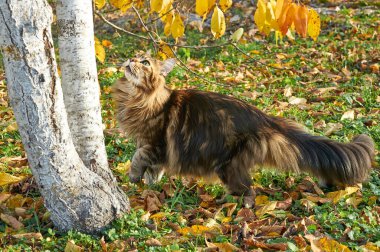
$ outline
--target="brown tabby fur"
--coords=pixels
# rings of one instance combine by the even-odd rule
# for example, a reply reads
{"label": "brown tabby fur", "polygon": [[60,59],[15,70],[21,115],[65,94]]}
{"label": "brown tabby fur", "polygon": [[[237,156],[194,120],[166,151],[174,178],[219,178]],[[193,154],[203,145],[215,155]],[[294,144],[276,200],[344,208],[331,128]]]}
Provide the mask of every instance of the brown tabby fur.
{"label": "brown tabby fur", "polygon": [[365,180],[370,170],[374,154],[374,141],[368,136],[363,134],[355,137],[351,143],[344,144],[325,138],[308,134],[297,124],[285,119],[267,115],[253,106],[232,97],[216,93],[193,90],[171,90],[165,86],[165,76],[175,64],[170,60],[163,62],[147,57],[131,59],[125,66],[125,77],[119,80],[113,87],[113,95],[117,108],[117,118],[121,126],[129,136],[137,139],[138,148],[133,157],[129,180],[137,182],[144,178],[146,183],[151,183],[159,179],[163,172],[192,176],[204,176],[217,175],[234,195],[252,195],[250,169],[254,166],[276,167],[284,171],[301,172],[306,171],[316,176],[324,183],[329,185],[344,184],[354,184]]}

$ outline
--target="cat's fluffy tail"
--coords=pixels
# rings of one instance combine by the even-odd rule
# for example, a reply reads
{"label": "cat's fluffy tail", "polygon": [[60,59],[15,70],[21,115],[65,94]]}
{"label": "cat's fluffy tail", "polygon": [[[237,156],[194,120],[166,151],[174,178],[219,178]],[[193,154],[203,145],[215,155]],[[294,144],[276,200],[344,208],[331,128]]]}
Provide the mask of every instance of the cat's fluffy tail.
{"label": "cat's fluffy tail", "polygon": [[349,143],[341,143],[329,139],[308,134],[297,126],[288,123],[276,118],[274,123],[276,126],[268,131],[266,135],[265,154],[266,152],[264,163],[287,170],[302,172],[306,171],[314,175],[319,178],[321,184],[334,185],[342,184],[347,185],[363,182],[367,177],[371,169],[374,158],[375,150],[374,141],[368,136],[364,134],[358,135]]}

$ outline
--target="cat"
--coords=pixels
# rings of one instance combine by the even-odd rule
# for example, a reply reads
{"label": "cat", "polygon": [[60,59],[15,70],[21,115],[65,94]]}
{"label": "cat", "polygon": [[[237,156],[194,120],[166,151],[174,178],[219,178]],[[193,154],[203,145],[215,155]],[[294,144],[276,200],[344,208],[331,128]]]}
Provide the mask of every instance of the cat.
{"label": "cat", "polygon": [[368,136],[363,134],[354,137],[351,143],[342,143],[306,133],[301,126],[287,119],[267,115],[255,107],[240,100],[223,94],[193,90],[171,90],[165,84],[165,77],[175,65],[175,59],[169,59],[163,62],[146,56],[132,58],[123,64],[125,76],[117,81],[111,90],[116,104],[117,119],[122,129],[131,137],[137,139],[137,149],[132,159],[129,176],[131,182],[136,183],[144,179],[146,184],[153,183],[159,180],[164,172],[195,177],[205,177],[215,175],[227,186],[230,194],[254,198],[254,192],[251,187],[250,169],[255,166],[268,167],[275,167],[283,171],[311,173],[319,179],[321,185],[351,185],[362,182],[366,179],[370,171],[375,153],[374,141]]}

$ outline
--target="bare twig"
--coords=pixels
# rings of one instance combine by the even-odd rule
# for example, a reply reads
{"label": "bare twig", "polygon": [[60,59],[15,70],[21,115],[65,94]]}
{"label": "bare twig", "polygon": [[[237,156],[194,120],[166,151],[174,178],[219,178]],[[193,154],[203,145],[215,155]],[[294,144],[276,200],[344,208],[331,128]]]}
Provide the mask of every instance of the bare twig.
{"label": "bare twig", "polygon": [[[144,28],[148,34],[150,38],[154,45],[155,54],[156,53],[157,53],[158,48],[157,50],[158,45],[157,41],[153,38],[152,33],[148,27],[146,25],[142,19],[140,15],[140,14],[136,8],[132,5],[132,8],[137,15],[141,24],[142,24]],[[158,36],[157,34],[154,35]]]}
{"label": "bare twig", "polygon": [[95,14],[102,20],[109,25],[115,29],[123,32],[131,36],[132,36],[145,40],[150,41],[150,38],[145,37],[131,32],[124,29],[114,24],[106,19],[100,12],[96,11]]}

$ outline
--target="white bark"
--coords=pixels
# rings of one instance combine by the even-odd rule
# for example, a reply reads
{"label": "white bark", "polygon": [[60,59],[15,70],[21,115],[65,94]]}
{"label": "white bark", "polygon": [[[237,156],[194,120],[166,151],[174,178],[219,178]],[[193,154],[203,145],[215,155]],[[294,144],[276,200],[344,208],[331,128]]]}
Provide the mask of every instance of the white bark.
{"label": "white bark", "polygon": [[38,184],[47,208],[51,213],[51,219],[58,228],[62,230],[76,229],[87,232],[95,232],[129,209],[129,204],[123,192],[113,183],[109,183],[100,176],[86,167],[75,150],[67,121],[62,92],[56,66],[50,28],[52,17],[51,9],[45,0],[29,0],[21,2],[17,0],[0,0],[0,48],[3,53],[8,92],[25,149],[27,153],[30,167]]}
{"label": "white bark", "polygon": [[97,74],[95,55],[93,24],[92,4],[92,0],[59,0],[57,3],[57,12],[58,36],[62,82],[62,86],[64,97],[64,101],[68,117],[68,122],[75,146],[78,153],[84,164],[108,181],[113,182],[113,177],[109,170],[104,142],[101,115],[101,108],[99,98],[99,88]]}

